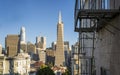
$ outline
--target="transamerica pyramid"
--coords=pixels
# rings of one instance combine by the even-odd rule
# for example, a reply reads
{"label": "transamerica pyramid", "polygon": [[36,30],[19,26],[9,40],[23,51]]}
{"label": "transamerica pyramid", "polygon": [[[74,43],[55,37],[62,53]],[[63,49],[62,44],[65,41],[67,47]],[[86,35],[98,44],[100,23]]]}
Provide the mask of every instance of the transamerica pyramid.
{"label": "transamerica pyramid", "polygon": [[65,61],[64,52],[64,37],[63,24],[62,19],[61,12],[59,12],[59,18],[57,26],[57,42],[56,46],[55,59],[55,65],[58,66],[64,66]]}

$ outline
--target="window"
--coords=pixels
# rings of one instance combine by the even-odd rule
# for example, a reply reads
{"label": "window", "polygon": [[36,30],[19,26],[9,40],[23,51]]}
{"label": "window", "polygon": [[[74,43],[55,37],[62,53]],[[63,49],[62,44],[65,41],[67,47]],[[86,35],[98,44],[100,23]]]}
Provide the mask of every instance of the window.
{"label": "window", "polygon": [[101,0],[101,5],[102,3],[101,7],[102,5],[102,9],[110,9],[110,0]]}
{"label": "window", "polygon": [[18,67],[18,62],[15,62],[14,65],[16,67]]}
{"label": "window", "polygon": [[78,70],[78,66],[79,67],[77,63],[76,65],[76,70]]}

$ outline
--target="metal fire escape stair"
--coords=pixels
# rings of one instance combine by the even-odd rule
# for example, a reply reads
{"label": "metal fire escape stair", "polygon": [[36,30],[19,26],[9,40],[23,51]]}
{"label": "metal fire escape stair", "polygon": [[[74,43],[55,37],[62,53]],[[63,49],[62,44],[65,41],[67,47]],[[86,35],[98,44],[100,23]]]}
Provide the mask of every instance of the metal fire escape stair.
{"label": "metal fire escape stair", "polygon": [[78,9],[74,11],[76,12],[75,15],[75,32],[80,32],[78,31],[85,32],[93,32],[95,29],[95,27],[87,28],[78,28],[77,25],[78,20],[85,19],[96,19],[97,21],[97,28],[96,26],[97,30],[98,30],[102,28],[102,26],[103,28],[106,23],[102,20],[105,20],[109,22],[110,20],[114,18],[120,14],[120,9]]}
{"label": "metal fire escape stair", "polygon": [[[87,59],[90,60],[91,64],[91,72],[88,73],[89,72],[85,72],[87,73],[85,75],[91,75],[92,75],[93,71],[93,68],[94,64],[93,66],[94,57],[93,53],[95,48],[94,48],[95,32],[101,30],[104,26],[105,28],[106,23],[110,21],[120,14],[120,9],[110,9],[96,8],[96,0],[76,0],[75,6],[74,19],[74,31],[79,33],[79,48],[78,52],[79,62],[81,58],[82,59],[85,59],[86,61],[86,56],[84,55],[87,53],[82,53],[82,48],[85,49],[84,45],[80,45],[85,42],[81,40],[87,40],[89,39],[85,39],[83,35],[81,35],[85,33],[89,34],[93,33],[93,38],[89,38],[93,40],[93,44],[92,42],[93,45],[92,48],[89,49],[92,49],[92,57],[88,57]],[[88,25],[92,23],[87,23],[88,26],[84,25],[83,20],[89,20],[93,22],[95,24],[91,25]],[[82,74],[82,68],[79,67],[78,70],[78,74],[78,75],[81,74],[79,75],[84,75],[84,74],[83,72]],[[86,9],[85,4],[84,2],[85,2],[88,1],[88,6]],[[93,5],[93,7],[91,8],[89,8],[89,5]],[[81,69],[81,71],[79,71],[80,69]],[[101,1],[103,0],[99,0]],[[80,63],[79,65],[81,65]],[[87,67],[86,70],[87,71]]]}

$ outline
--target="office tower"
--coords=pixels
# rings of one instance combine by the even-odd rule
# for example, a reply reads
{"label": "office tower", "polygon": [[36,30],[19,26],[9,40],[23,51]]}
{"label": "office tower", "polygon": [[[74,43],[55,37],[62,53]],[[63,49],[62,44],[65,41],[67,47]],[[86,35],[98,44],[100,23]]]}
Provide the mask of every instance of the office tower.
{"label": "office tower", "polygon": [[69,42],[68,41],[64,41],[64,50],[68,51],[69,53]]}
{"label": "office tower", "polygon": [[55,50],[56,50],[56,42],[52,42],[52,49]]}
{"label": "office tower", "polygon": [[46,37],[42,37],[38,36],[37,38],[36,36],[36,45],[37,49],[41,50],[45,50],[46,48]]}
{"label": "office tower", "polygon": [[2,45],[0,43],[0,54],[2,54]]}
{"label": "office tower", "polygon": [[24,51],[22,52],[27,52],[27,46],[25,38],[26,38],[25,29],[25,27],[22,27],[20,31],[20,49]]}
{"label": "office tower", "polygon": [[20,33],[20,43],[25,43],[25,37],[26,39],[25,34],[25,27],[22,27]]}
{"label": "office tower", "polygon": [[81,66],[77,65],[81,63],[79,59],[78,58],[78,52],[79,42],[76,42],[73,46],[72,44],[71,57],[71,75],[77,75],[78,73],[77,74],[78,70],[78,66],[79,67]]}
{"label": "office tower", "polygon": [[7,36],[5,40],[5,47],[7,50],[7,54],[9,57],[13,57],[13,56],[17,55],[17,53],[19,50],[19,35],[7,35]]}
{"label": "office tower", "polygon": [[40,36],[37,36],[36,39],[36,43],[39,43],[40,41]]}
{"label": "office tower", "polygon": [[32,53],[35,54],[36,52],[36,46],[30,42],[28,42],[27,45],[27,51],[28,53]]}
{"label": "office tower", "polygon": [[37,36],[36,39],[36,43],[37,53],[39,56],[39,60],[43,62],[44,64],[46,61],[46,50],[45,52],[46,48],[46,38],[45,37]]}
{"label": "office tower", "polygon": [[64,38],[63,34],[64,36],[63,31],[63,24],[61,14],[61,12],[59,12],[59,20],[57,26],[57,39],[56,50],[55,55],[56,53],[55,58],[55,65],[59,66],[63,65],[62,66],[65,64],[64,51],[64,43],[63,39],[64,41],[63,36]]}
{"label": "office tower", "polygon": [[46,51],[46,62],[47,64],[51,64],[54,65],[55,63],[55,50],[51,49],[52,48],[47,48]]}
{"label": "office tower", "polygon": [[40,61],[43,61],[41,62],[46,63],[46,51],[44,50],[40,50],[39,53],[39,57]]}
{"label": "office tower", "polygon": [[69,42],[68,41],[64,41],[64,48],[65,60],[65,64],[68,68],[70,65],[70,55]]}

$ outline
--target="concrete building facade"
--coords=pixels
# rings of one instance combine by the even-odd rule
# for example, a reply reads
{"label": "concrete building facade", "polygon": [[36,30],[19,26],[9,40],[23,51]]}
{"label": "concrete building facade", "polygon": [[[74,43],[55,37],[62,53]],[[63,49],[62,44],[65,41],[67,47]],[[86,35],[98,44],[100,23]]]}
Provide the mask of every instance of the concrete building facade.
{"label": "concrete building facade", "polygon": [[[96,75],[120,75],[120,70],[119,72],[120,66],[120,49],[119,51],[120,47],[120,40],[119,42],[120,38],[120,29],[119,31],[120,27],[120,15],[118,15],[118,16],[109,21],[107,21],[106,25],[105,23],[105,28],[102,28],[98,33],[97,31],[96,37],[98,37],[96,41],[96,47],[95,51],[94,55],[95,53],[96,71]],[[106,2],[109,6],[109,7],[105,9],[119,9],[120,11],[120,0],[107,0],[110,2]]]}
{"label": "concrete building facade", "polygon": [[78,58],[79,60],[78,55],[78,51],[79,43],[77,42],[73,45],[72,45],[71,58],[71,75],[77,75],[78,73],[78,66],[79,68],[78,61],[79,61]]}
{"label": "concrete building facade", "polygon": [[12,69],[14,74],[27,75],[29,75],[30,69],[30,64],[31,60],[30,62],[31,58],[30,60],[30,55],[29,55],[26,53],[19,53],[18,55],[11,59],[9,60],[12,62],[11,67],[13,63],[13,69]]}
{"label": "concrete building facade", "polygon": [[0,75],[9,75],[10,73],[10,69],[9,64],[10,66],[9,60],[7,60],[7,57],[2,54],[0,54]]}

